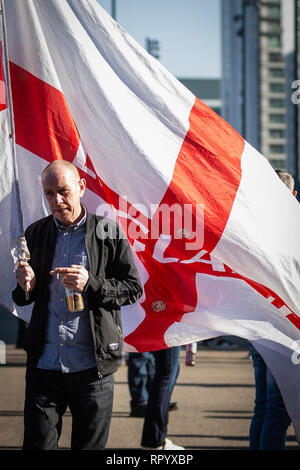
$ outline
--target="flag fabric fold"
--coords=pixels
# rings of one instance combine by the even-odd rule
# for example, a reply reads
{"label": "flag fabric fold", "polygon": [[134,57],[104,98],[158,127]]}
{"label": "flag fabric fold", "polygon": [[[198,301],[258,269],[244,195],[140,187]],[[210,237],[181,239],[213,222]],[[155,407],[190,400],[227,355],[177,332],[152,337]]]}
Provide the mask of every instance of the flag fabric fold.
{"label": "flag fabric fold", "polygon": [[[122,308],[125,348],[130,351],[149,351],[223,335],[236,335],[251,341],[263,356],[279,384],[297,433],[300,427],[300,404],[298,352],[300,343],[300,250],[297,242],[300,231],[300,206],[264,157],[246,142],[240,135],[189,91],[143,48],[93,0],[32,0],[28,2],[4,1],[7,23],[7,36],[15,126],[17,161],[25,226],[47,214],[40,181],[41,172],[51,160],[64,159],[73,162],[88,183],[84,200],[89,210],[117,218],[131,244],[144,289],[144,295],[137,304]],[[1,266],[1,277],[6,280],[6,292],[1,292],[1,303],[18,315],[28,320],[31,314],[15,308],[6,295],[15,283],[10,261]],[[12,192],[1,175],[1,221],[9,220],[11,209],[5,202]],[[4,224],[1,231],[1,258],[9,259],[10,240]],[[2,130],[0,146],[7,146],[8,134]],[[11,165],[9,155],[0,165]],[[5,121],[5,108],[0,114]]]}

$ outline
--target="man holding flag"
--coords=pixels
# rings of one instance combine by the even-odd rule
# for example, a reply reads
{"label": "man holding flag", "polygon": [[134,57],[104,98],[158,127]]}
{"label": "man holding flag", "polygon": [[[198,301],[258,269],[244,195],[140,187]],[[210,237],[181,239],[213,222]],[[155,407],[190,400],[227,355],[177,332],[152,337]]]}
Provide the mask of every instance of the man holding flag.
{"label": "man holding flag", "polygon": [[[90,214],[80,202],[85,189],[85,181],[81,179],[75,166],[63,160],[56,160],[48,165],[42,175],[43,189],[53,215],[32,224],[25,233],[31,257],[30,264],[23,262],[18,264],[16,271],[18,285],[12,294],[17,305],[34,304],[31,320],[25,336],[25,349],[28,355],[26,379],[26,394],[24,416],[24,438],[23,449],[56,450],[61,431],[63,415],[68,405],[73,418],[71,449],[76,450],[98,450],[104,448],[107,440],[112,411],[113,395],[113,377],[122,349],[122,336],[120,310],[121,305],[133,303],[140,297],[142,292],[127,239],[119,235],[117,227],[112,227],[113,222]],[[64,289],[83,297],[83,305],[69,307]],[[104,240],[101,236],[105,232],[99,229],[99,225],[108,229]],[[29,300],[25,296],[25,289],[29,282]]]}

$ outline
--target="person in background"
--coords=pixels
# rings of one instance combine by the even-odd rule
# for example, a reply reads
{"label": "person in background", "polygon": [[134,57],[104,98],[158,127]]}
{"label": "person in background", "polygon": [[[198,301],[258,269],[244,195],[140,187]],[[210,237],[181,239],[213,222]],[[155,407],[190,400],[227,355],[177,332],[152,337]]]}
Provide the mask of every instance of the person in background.
{"label": "person in background", "polygon": [[147,404],[155,370],[155,360],[152,352],[139,353],[131,352],[128,355],[128,382],[131,399],[130,406],[131,411],[130,414],[131,417],[144,417],[146,413]]}
{"label": "person in background", "polygon": [[142,435],[141,444],[143,449],[166,450],[180,450],[184,448],[175,444],[169,439],[167,439],[167,432],[168,418],[170,407],[170,397],[179,372],[179,366],[180,346],[165,349],[152,352],[155,358],[155,372],[148,400]]}
{"label": "person in background", "polygon": [[[155,373],[155,358],[153,352],[146,352],[142,353],[128,353],[128,382],[131,399],[130,404],[130,417],[145,417],[149,396]],[[170,380],[170,388],[169,411],[177,410],[179,407],[178,402],[170,402],[171,396],[180,370],[179,359],[178,355],[178,365],[172,369],[172,376]]]}
{"label": "person in background", "polygon": [[[257,351],[251,343],[250,346],[250,354],[253,362],[255,381],[255,389],[256,391],[254,413],[251,421],[249,437],[251,450],[284,450],[287,431],[291,423],[291,420],[288,414],[278,386],[271,372],[265,363],[262,357]],[[295,186],[293,177],[287,171],[278,169],[276,172],[279,177],[296,198],[297,192],[294,187]]]}

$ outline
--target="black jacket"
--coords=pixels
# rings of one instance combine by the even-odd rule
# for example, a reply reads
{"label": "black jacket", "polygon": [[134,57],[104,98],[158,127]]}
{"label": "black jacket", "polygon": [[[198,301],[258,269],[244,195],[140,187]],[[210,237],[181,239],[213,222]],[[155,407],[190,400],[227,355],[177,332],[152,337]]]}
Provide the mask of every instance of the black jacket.
{"label": "black jacket", "polygon": [[[142,289],[134,263],[130,245],[120,227],[111,220],[87,212],[85,241],[89,264],[89,279],[85,289],[88,300],[90,320],[92,329],[97,367],[100,374],[104,375],[114,372],[117,368],[118,359],[121,353],[123,341],[120,308],[123,305],[135,303],[142,294]],[[25,335],[24,347],[27,353],[27,364],[35,367],[43,350],[46,334],[48,311],[50,273],[54,252],[57,229],[52,215],[33,223],[27,228],[25,235],[31,256],[30,263],[36,276],[36,286],[30,293],[29,300],[26,302],[24,291],[18,284],[12,294],[15,304],[22,306],[34,303],[31,319]]]}

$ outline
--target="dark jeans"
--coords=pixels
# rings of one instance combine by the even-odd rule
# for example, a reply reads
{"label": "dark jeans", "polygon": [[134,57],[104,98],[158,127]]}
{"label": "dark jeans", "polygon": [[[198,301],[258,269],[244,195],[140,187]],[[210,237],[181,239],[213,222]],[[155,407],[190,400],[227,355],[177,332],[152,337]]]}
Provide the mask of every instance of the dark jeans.
{"label": "dark jeans", "polygon": [[280,450],[284,449],[287,430],[292,421],[287,412],[281,393],[273,376],[261,356],[251,344],[250,351],[252,358],[254,370],[256,391],[254,412],[250,427],[250,449],[255,450]]}
{"label": "dark jeans", "polygon": [[168,416],[171,393],[179,371],[179,364],[180,346],[153,352],[155,359],[155,373],[148,401],[142,436],[142,446],[149,447],[158,447],[162,445],[166,437],[167,432]]}
{"label": "dark jeans", "polygon": [[149,394],[151,387],[155,369],[155,361],[153,353],[149,352],[143,353],[129,353],[128,358],[128,382],[131,398],[131,406],[133,407],[136,405],[143,405],[147,404]]}
{"label": "dark jeans", "polygon": [[85,371],[72,373],[63,373],[59,371],[52,371],[35,368],[28,368],[26,375],[26,388],[24,418],[24,435],[23,450],[57,450],[62,427],[62,417],[69,405],[72,416],[71,450],[103,450],[107,441],[112,413],[114,380],[114,374],[108,375],[100,379],[96,369],[90,369]]}

